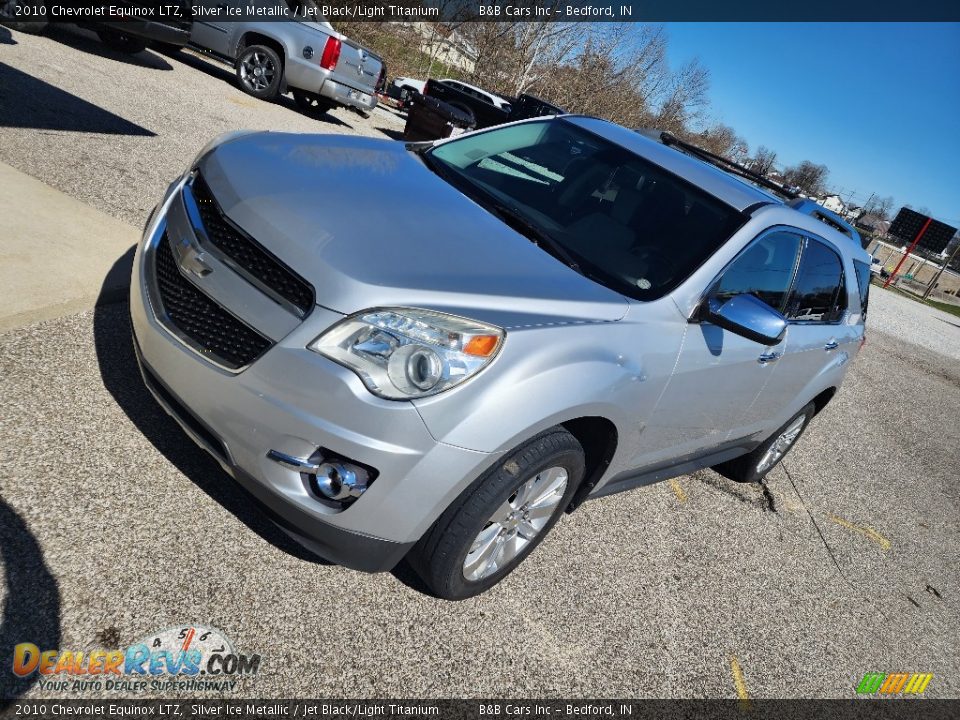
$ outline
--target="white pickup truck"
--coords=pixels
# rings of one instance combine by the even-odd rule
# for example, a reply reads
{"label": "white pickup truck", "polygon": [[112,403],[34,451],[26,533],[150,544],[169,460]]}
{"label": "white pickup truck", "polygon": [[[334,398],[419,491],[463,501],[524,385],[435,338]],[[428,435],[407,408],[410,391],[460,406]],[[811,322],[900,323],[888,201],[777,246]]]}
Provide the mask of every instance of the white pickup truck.
{"label": "white pickup truck", "polygon": [[370,112],[377,104],[376,89],[385,71],[381,58],[336,31],[322,16],[314,0],[286,0],[290,20],[241,20],[237,18],[255,17],[259,5],[265,10],[276,8],[276,0],[205,0],[202,5],[216,9],[211,13],[195,12],[190,44],[195,47],[232,63],[235,67],[239,85],[244,92],[261,99],[272,100],[289,90],[303,111],[325,112],[340,104]]}

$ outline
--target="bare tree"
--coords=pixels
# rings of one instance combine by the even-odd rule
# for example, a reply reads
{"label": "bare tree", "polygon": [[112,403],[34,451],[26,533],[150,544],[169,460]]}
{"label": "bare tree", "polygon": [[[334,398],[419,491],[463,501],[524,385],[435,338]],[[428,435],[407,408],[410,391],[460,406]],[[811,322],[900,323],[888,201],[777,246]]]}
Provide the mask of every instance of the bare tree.
{"label": "bare tree", "polygon": [[790,186],[799,187],[801,191],[808,195],[818,195],[823,192],[826,179],[829,174],[828,168],[824,165],[805,160],[794,166],[786,168],[783,174],[785,182]]}
{"label": "bare tree", "polygon": [[775,168],[778,153],[762,145],[758,147],[755,155],[751,160],[749,164],[750,169],[759,174],[765,176],[772,172]]}
{"label": "bare tree", "polygon": [[871,215],[881,221],[885,221],[889,219],[892,208],[894,204],[894,199],[889,196],[882,198],[873,193],[864,207],[865,214]]}

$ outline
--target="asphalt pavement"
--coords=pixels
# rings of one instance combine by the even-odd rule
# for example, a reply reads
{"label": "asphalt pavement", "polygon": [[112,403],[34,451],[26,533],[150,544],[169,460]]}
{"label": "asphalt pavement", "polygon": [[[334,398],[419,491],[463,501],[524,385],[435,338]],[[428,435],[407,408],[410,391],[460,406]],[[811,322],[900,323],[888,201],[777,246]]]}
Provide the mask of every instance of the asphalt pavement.
{"label": "asphalt pavement", "polygon": [[[0,631],[0,668],[10,668],[10,648],[21,641],[65,650],[124,646],[162,628],[195,622],[220,628],[241,651],[262,655],[260,671],[226,696],[441,697],[850,697],[865,672],[930,672],[929,697],[960,697],[960,494],[958,334],[949,316],[873,288],[870,336],[840,392],[764,485],[736,485],[708,470],[587,504],[563,520],[525,564],[492,591],[459,604],[435,600],[407,573],[367,575],[319,562],[276,530],[220,468],[188,440],[145,391],[136,370],[123,300],[0,334],[0,551],[4,613]],[[367,119],[336,110],[339,125],[304,117],[288,104],[261,104],[239,93],[220,70],[146,52],[128,61],[62,29],[54,39],[12,34],[0,57],[0,159],[119,220],[139,225],[164,186],[211,135],[238,126],[379,133],[379,123],[401,122],[386,110]],[[101,124],[67,130],[33,98],[71,103]],[[0,696],[53,697],[64,695],[0,670]]]}

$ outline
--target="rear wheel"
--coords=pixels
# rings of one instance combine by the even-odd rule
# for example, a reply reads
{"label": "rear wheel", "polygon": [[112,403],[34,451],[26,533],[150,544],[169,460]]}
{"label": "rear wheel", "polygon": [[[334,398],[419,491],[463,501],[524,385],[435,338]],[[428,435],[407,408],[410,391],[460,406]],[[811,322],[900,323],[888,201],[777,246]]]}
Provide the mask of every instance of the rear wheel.
{"label": "rear wheel", "polygon": [[141,38],[121,32],[110,29],[98,29],[97,34],[103,43],[111,49],[127,54],[135,54],[141,52],[146,49],[147,43]]}
{"label": "rear wheel", "polygon": [[584,474],[584,454],[579,442],[562,428],[557,427],[543,433],[511,453],[470,487],[438,520],[409,556],[409,562],[437,597],[454,600],[465,599],[483,592],[499,582],[524,560],[543,539],[557,521],[570,501]]}
{"label": "rear wheel", "polygon": [[282,62],[276,51],[269,47],[262,45],[253,45],[245,48],[241,53],[237,61],[236,68],[237,77],[241,88],[245,93],[263,100],[273,100],[278,97],[282,80],[283,68]]}
{"label": "rear wheel", "polygon": [[319,96],[316,94],[293,88],[292,93],[295,102],[300,109],[306,114],[315,116],[324,114],[335,108],[335,103]]}
{"label": "rear wheel", "polygon": [[725,477],[738,482],[759,482],[776,466],[796,443],[808,425],[815,413],[815,405],[811,402],[795,415],[752,452],[716,466],[712,468]]}
{"label": "rear wheel", "polygon": [[0,0],[0,23],[20,32],[31,34],[41,34],[47,29],[49,13],[44,0]]}

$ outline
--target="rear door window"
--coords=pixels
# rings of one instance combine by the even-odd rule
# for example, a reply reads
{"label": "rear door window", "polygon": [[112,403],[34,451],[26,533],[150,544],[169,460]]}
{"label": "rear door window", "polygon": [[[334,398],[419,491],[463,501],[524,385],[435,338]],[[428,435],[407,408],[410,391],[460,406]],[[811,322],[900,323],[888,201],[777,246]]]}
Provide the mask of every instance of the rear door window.
{"label": "rear door window", "polygon": [[840,258],[837,253],[820,241],[808,239],[801,258],[794,287],[790,294],[785,314],[789,320],[797,322],[837,322],[846,309],[846,294],[843,290],[843,272]]}
{"label": "rear door window", "polygon": [[[866,321],[871,274],[870,266],[863,262],[855,260],[853,262],[857,277],[862,316],[862,320]],[[880,262],[875,257],[873,262]]]}

